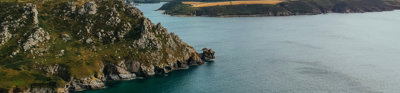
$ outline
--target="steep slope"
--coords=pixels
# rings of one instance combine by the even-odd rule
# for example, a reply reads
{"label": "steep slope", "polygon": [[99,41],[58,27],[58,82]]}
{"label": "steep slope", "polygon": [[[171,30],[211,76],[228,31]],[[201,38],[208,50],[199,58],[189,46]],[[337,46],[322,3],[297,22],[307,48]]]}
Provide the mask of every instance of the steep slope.
{"label": "steep slope", "polygon": [[185,68],[194,65],[199,65],[204,63],[202,59],[213,59],[214,53],[206,49],[208,53],[202,54],[207,56],[200,57],[193,47],[185,43],[177,36],[169,32],[159,24],[154,24],[148,19],[144,17],[141,11],[134,7],[127,5],[123,1],[105,0],[98,0],[89,2],[61,2],[57,1],[14,4],[15,3],[0,3],[0,92],[10,92],[8,93],[27,92],[39,93],[48,92],[64,92],[103,88],[105,86],[104,82],[108,80],[120,80],[133,79],[137,77],[147,77]]}

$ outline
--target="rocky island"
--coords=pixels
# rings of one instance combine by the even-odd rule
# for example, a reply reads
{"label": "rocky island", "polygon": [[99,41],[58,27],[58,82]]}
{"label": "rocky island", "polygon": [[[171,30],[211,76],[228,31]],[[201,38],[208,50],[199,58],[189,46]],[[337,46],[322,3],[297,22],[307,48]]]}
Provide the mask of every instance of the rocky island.
{"label": "rocky island", "polygon": [[359,13],[368,12],[385,11],[389,11],[400,8],[400,0],[245,0],[247,1],[239,0],[226,1],[224,0],[176,0],[172,2],[169,2],[161,7],[159,10],[164,10],[165,14],[177,16],[279,16],[302,15],[311,15],[327,13]]}
{"label": "rocky island", "polygon": [[0,93],[67,93],[71,91],[78,91],[90,89],[97,89],[105,87],[105,82],[112,80],[125,80],[134,79],[137,77],[149,77],[170,72],[176,70],[188,68],[190,66],[203,64],[207,61],[212,61],[215,52],[209,49],[204,49],[204,53],[197,53],[194,48],[181,40],[178,36],[173,33],[168,33],[166,29],[160,24],[153,24],[148,18],[144,17],[141,11],[136,8],[126,4],[125,1],[113,0],[97,0],[93,1],[87,0],[78,0],[73,2],[65,1],[38,1],[14,3],[15,2],[0,2]]}

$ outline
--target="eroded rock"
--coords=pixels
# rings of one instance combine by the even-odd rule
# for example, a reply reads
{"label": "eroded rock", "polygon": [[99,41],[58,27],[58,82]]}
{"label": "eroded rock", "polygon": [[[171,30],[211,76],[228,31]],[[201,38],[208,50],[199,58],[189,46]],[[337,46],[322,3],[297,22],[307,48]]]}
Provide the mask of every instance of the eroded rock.
{"label": "eroded rock", "polygon": [[3,30],[4,31],[0,32],[0,47],[6,43],[11,39],[12,35],[7,29],[8,28],[3,28]]}
{"label": "eroded rock", "polygon": [[142,64],[141,67],[142,72],[147,76],[152,76],[156,74],[155,71],[155,67],[152,65],[146,65]]}
{"label": "eroded rock", "polygon": [[104,82],[100,79],[92,76],[93,77],[88,77],[77,79],[72,79],[72,81],[70,83],[70,88],[68,89],[76,91],[80,91],[88,89],[99,89],[104,87],[105,86]]}
{"label": "eroded rock", "polygon": [[44,31],[42,28],[38,28],[33,32],[35,33],[33,33],[27,37],[27,39],[23,44],[22,46],[24,51],[26,51],[30,50],[33,46],[37,46],[37,44],[45,41],[50,39],[49,33]]}
{"label": "eroded rock", "polygon": [[205,48],[202,49],[203,52],[200,54],[198,55],[202,58],[201,59],[207,62],[212,62],[213,60],[214,58],[215,60],[215,55],[214,57],[215,52],[211,49]]}
{"label": "eroded rock", "polygon": [[63,34],[62,33],[61,38],[65,41],[71,40],[71,36],[67,34]]}
{"label": "eroded rock", "polygon": [[80,15],[89,14],[89,15],[93,15],[97,13],[97,6],[95,2],[93,1],[89,1],[91,2],[86,2],[83,7],[85,8],[81,8],[78,12]]}
{"label": "eroded rock", "polygon": [[38,24],[39,23],[38,16],[38,12],[36,7],[37,6],[31,3],[28,3],[23,6],[23,7],[25,11],[25,14],[30,16],[32,18],[28,18],[33,20],[33,24]]}
{"label": "eroded rock", "polygon": [[[77,3],[67,2],[50,11],[57,17],[61,18],[57,21],[64,21],[72,23],[79,23],[75,27],[81,29],[68,29],[61,33],[46,31],[37,25],[32,26],[33,31],[27,31],[23,34],[17,34],[20,36],[16,44],[18,45],[12,54],[7,54],[13,56],[24,56],[28,55],[29,59],[33,60],[32,64],[35,64],[34,70],[42,71],[45,75],[59,77],[68,84],[60,90],[77,91],[91,89],[97,89],[105,87],[104,82],[110,80],[125,80],[134,79],[138,77],[149,77],[164,74],[176,70],[189,68],[189,66],[205,64],[204,62],[193,47],[185,43],[176,35],[172,33],[168,33],[166,29],[160,24],[155,25],[148,19],[144,17],[141,11],[133,7],[118,3],[118,1],[100,0],[101,1],[88,2],[79,7]],[[15,29],[25,26],[26,22],[36,22],[27,20],[36,19],[35,14],[37,10],[26,7],[26,13],[21,18],[7,17],[3,17],[10,20],[2,22],[1,27],[4,31],[0,32],[0,43],[6,42],[15,36],[12,31],[16,31]],[[79,77],[69,72],[73,69],[69,64],[74,62],[67,62],[53,63],[45,60],[44,57],[49,57],[62,60],[72,56],[80,61],[73,60],[79,64],[83,62],[95,69],[94,73],[89,73]],[[99,65],[95,65],[91,64],[93,60],[86,59],[91,57],[104,58],[95,61],[99,61]],[[39,90],[54,92],[59,89],[49,87],[50,91],[44,88],[35,88]],[[112,2],[116,4],[104,5],[104,2]],[[104,11],[97,11],[97,8],[106,10]],[[130,21],[121,20],[128,17]],[[26,5],[34,8],[34,5]],[[55,41],[66,41],[60,43]],[[125,13],[123,16],[118,13]],[[107,48],[108,50],[104,53]]]}

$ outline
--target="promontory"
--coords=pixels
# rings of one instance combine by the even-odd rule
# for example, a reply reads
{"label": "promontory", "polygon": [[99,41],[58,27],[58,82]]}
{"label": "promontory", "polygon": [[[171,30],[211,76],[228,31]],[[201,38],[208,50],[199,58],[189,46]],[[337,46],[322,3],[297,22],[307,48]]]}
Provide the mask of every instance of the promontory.
{"label": "promontory", "polygon": [[279,16],[302,15],[311,15],[329,13],[359,13],[368,12],[389,11],[394,10],[400,8],[400,0],[229,0],[179,0],[175,0],[174,2],[169,2],[162,6],[159,10],[165,10],[164,14],[179,16]]}
{"label": "promontory", "polygon": [[112,80],[125,80],[134,79],[137,77],[149,77],[170,72],[176,70],[189,68],[189,66],[205,64],[205,58],[207,61],[214,58],[214,52],[208,49],[206,54],[198,54],[194,48],[181,40],[178,36],[173,33],[168,33],[166,28],[159,24],[153,24],[149,19],[144,16],[140,10],[119,0],[21,0],[17,3],[10,0],[0,2],[0,93],[67,93],[71,91],[77,91],[91,89],[98,89],[106,86],[104,82]]}

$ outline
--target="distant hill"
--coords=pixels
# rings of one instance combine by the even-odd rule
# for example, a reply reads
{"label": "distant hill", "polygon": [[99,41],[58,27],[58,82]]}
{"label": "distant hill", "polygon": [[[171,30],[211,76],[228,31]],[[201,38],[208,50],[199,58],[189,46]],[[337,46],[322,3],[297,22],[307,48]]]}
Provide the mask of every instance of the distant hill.
{"label": "distant hill", "polygon": [[126,0],[127,3],[154,3],[167,2],[174,1],[172,0]]}
{"label": "distant hill", "polygon": [[[269,4],[264,2],[269,1],[277,1],[275,0],[247,1],[243,3],[239,0],[233,1],[232,2],[223,0],[175,0],[177,1],[170,2],[162,6],[159,10],[165,10],[165,14],[174,15],[200,16],[279,16],[302,15],[309,15],[327,13],[332,13],[330,12],[339,13],[358,13],[367,12],[388,11],[400,8],[399,0],[283,0],[278,3],[273,3]],[[237,4],[242,3],[244,4]]]}
{"label": "distant hill", "polygon": [[160,3],[162,1],[160,0],[132,0],[136,3]]}

